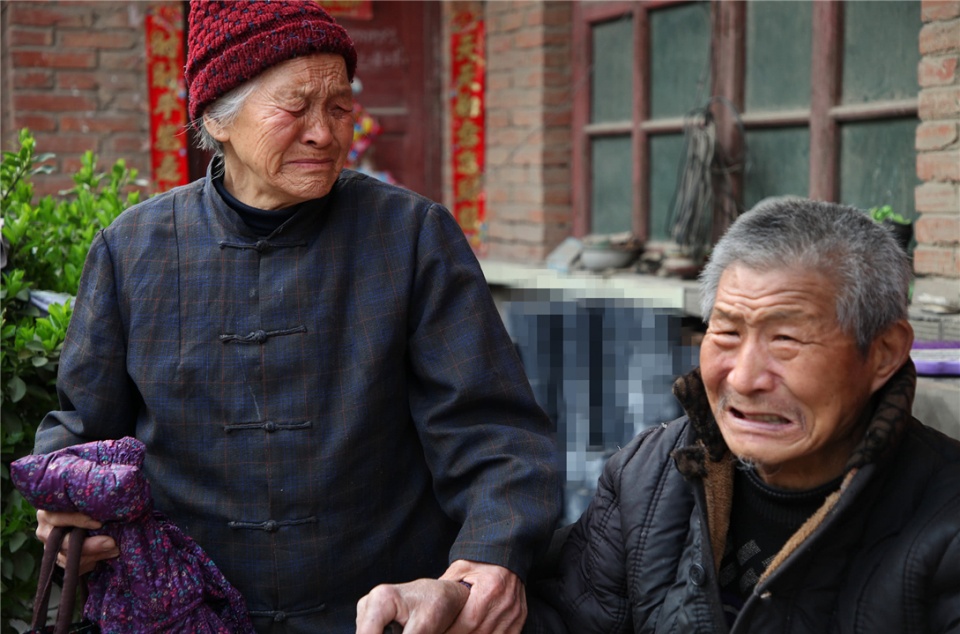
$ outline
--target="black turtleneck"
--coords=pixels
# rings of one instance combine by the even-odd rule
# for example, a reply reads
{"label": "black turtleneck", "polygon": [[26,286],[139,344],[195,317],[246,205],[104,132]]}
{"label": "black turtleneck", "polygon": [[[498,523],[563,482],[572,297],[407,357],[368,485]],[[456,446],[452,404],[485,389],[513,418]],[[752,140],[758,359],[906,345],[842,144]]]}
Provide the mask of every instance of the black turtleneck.
{"label": "black turtleneck", "polygon": [[302,203],[278,210],[263,210],[243,203],[228,192],[223,182],[222,170],[221,174],[212,178],[212,182],[220,195],[230,208],[236,212],[247,226],[259,236],[264,237],[268,236],[289,219],[306,203]]}
{"label": "black turtleneck", "polygon": [[805,521],[816,512],[830,494],[840,486],[842,476],[812,490],[794,491],[779,489],[764,483],[752,468],[735,471],[730,527],[720,568],[719,581],[723,604],[730,624],[773,558]]}

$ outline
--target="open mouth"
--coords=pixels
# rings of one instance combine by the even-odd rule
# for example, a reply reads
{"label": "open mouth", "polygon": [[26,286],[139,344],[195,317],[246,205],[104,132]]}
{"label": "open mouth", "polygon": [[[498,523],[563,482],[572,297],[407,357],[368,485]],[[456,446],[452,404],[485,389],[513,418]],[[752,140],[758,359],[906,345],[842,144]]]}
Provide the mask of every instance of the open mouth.
{"label": "open mouth", "polygon": [[737,419],[751,422],[755,422],[771,424],[788,424],[792,421],[781,416],[772,414],[747,413],[732,407],[729,410],[732,415]]}

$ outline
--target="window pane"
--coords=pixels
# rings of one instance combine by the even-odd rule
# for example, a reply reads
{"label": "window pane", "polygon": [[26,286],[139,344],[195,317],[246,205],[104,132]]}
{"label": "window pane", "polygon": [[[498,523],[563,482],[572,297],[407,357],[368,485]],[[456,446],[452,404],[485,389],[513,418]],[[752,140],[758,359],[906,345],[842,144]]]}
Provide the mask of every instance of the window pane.
{"label": "window pane", "polygon": [[918,36],[921,26],[921,3],[914,0],[894,0],[874,1],[859,0],[844,2],[843,69],[843,103],[858,103],[888,99],[905,99],[915,97],[917,92],[917,68],[920,60]]}
{"label": "window pane", "polygon": [[745,105],[747,111],[768,110],[779,110],[810,107],[810,81],[812,24],[812,2],[749,2],[747,6],[745,84]]}
{"label": "window pane", "polygon": [[649,144],[650,160],[649,191],[649,235],[651,240],[660,241],[672,240],[670,223],[675,191],[678,181],[678,176],[684,154],[684,134],[664,134],[650,137]]}
{"label": "window pane", "polygon": [[650,112],[652,118],[675,117],[682,116],[692,109],[701,106],[709,96],[710,6],[704,1],[651,11],[649,20],[651,49],[650,72]]}
{"label": "window pane", "polygon": [[913,118],[882,121],[847,123],[841,127],[841,178],[840,197],[842,202],[866,209],[876,206],[891,205],[895,211],[911,220],[915,218],[914,203],[914,191],[919,182],[916,173],[916,153],[914,148],[916,129],[919,121]]}
{"label": "window pane", "polygon": [[591,104],[591,122],[630,121],[632,117],[633,72],[632,68],[633,52],[633,37],[632,16],[628,15],[619,20],[595,25],[592,29],[593,53]]}
{"label": "window pane", "polygon": [[591,233],[613,233],[632,230],[633,187],[632,182],[632,144],[630,136],[617,136],[591,139],[591,170],[592,174],[591,211]]}
{"label": "window pane", "polygon": [[748,209],[767,196],[794,195],[807,196],[809,192],[809,132],[807,127],[794,127],[792,128],[756,130],[748,131],[746,135],[747,164],[744,176],[743,193],[744,208]]}

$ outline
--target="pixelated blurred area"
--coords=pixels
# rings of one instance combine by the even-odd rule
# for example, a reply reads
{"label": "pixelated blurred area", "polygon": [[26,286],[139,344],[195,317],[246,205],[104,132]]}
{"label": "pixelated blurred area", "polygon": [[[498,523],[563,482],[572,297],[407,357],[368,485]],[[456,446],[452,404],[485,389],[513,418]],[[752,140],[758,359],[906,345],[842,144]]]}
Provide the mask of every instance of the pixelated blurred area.
{"label": "pixelated blurred area", "polygon": [[683,413],[671,390],[674,379],[697,366],[702,326],[699,318],[685,316],[681,311],[659,307],[643,300],[633,299],[552,297],[550,291],[530,292],[528,298],[512,299],[501,304],[505,322],[523,362],[537,400],[556,425],[564,487],[564,524],[577,520],[591,499],[606,459],[644,429],[678,418]]}

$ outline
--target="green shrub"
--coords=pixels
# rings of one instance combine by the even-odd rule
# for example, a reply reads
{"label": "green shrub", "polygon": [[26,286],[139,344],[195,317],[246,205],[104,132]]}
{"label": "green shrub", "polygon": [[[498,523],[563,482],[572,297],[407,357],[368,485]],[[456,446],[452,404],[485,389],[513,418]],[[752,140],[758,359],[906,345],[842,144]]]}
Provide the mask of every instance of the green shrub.
{"label": "green shrub", "polygon": [[52,155],[35,155],[35,141],[28,130],[22,130],[19,152],[4,152],[0,174],[3,250],[6,260],[2,270],[0,292],[0,431],[2,503],[0,522],[0,633],[14,632],[11,620],[29,621],[41,548],[34,536],[36,511],[13,489],[9,474],[9,463],[31,451],[37,425],[47,412],[57,408],[55,381],[60,352],[71,313],[70,301],[51,304],[44,312],[29,302],[31,291],[45,290],[75,296],[83,263],[96,232],[110,223],[123,209],[139,201],[139,191],[127,191],[137,172],[127,169],[121,159],[108,174],[97,173],[94,153],[85,153],[79,172],[72,177],[76,185],[55,200],[48,195],[34,204],[33,175],[52,171],[44,164]]}

